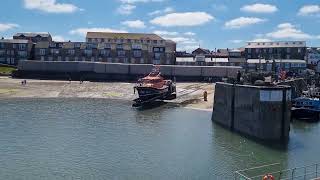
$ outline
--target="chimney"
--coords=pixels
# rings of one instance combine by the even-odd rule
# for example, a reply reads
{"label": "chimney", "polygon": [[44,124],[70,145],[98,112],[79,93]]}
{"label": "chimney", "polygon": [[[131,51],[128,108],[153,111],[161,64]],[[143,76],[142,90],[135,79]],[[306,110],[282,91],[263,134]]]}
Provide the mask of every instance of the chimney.
{"label": "chimney", "polygon": [[3,40],[4,40],[4,37],[0,38]]}

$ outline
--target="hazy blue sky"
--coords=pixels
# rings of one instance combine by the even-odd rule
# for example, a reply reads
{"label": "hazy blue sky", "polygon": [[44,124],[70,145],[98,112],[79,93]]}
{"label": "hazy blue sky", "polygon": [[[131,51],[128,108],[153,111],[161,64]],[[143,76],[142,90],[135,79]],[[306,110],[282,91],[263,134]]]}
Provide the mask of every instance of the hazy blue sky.
{"label": "hazy blue sky", "polygon": [[84,41],[85,31],[108,31],[157,33],[163,37],[177,41],[179,50],[185,49],[189,50],[199,46],[211,49],[240,47],[244,45],[246,41],[293,40],[307,40],[309,46],[320,46],[320,0],[2,0],[0,11],[0,36],[10,37],[17,32],[49,32],[53,35],[55,40],[61,40]]}

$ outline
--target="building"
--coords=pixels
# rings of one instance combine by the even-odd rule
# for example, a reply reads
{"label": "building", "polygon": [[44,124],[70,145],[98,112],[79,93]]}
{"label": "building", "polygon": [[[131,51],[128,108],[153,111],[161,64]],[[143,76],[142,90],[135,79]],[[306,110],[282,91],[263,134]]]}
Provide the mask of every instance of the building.
{"label": "building", "polygon": [[314,66],[318,64],[319,61],[320,63],[320,48],[312,47],[314,48],[308,48],[307,51],[307,62],[309,65],[313,65]]}
{"label": "building", "polygon": [[170,40],[166,40],[155,34],[125,33],[119,33],[97,32],[88,32],[86,38],[86,43],[90,46],[86,49],[99,52],[95,56],[101,55],[101,53],[105,53],[106,57],[102,58],[108,61],[123,63],[129,63],[152,64],[175,64],[175,59],[176,43]]}
{"label": "building", "polygon": [[31,42],[35,43],[43,41],[47,41],[51,42],[52,40],[52,38],[50,34],[48,33],[18,33],[14,35],[13,38],[14,39],[26,40],[30,40]]}
{"label": "building", "polygon": [[245,53],[245,49],[244,48],[241,48],[237,49],[228,49],[228,56],[230,65],[235,65],[244,67],[246,63]]}
{"label": "building", "polygon": [[201,47],[198,48],[193,51],[192,50],[192,55],[195,56],[207,56],[205,57],[211,56],[211,53],[209,49],[199,48]]}
{"label": "building", "polygon": [[43,42],[38,42],[35,46],[35,58],[36,60],[47,61],[95,61],[95,59],[92,59],[93,54],[92,52],[90,53],[86,51],[87,43],[83,42],[55,42],[41,41]]}
{"label": "building", "polygon": [[30,40],[10,39],[3,39],[3,37],[0,41],[0,63],[8,64],[13,65],[17,65],[19,61],[19,60],[23,60],[32,59],[33,58],[32,54],[33,44]]}
{"label": "building", "polygon": [[306,58],[306,42],[304,41],[280,41],[278,42],[248,42],[246,46],[245,47],[245,53],[246,59],[257,59],[262,58],[267,60],[278,59],[288,59],[305,60]]}

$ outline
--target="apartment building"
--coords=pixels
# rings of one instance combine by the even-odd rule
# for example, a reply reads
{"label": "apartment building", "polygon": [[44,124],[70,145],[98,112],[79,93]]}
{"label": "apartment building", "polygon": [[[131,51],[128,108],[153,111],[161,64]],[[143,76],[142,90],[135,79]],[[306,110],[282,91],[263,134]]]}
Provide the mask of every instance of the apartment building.
{"label": "apartment building", "polygon": [[51,36],[49,33],[18,33],[14,35],[13,34],[13,39],[28,40],[29,40],[34,43],[40,42],[43,41],[47,41],[51,42],[52,41],[52,37]]}
{"label": "apartment building", "polygon": [[25,60],[33,58],[32,55],[33,43],[29,40],[9,39],[3,39],[3,37],[0,41],[0,63],[8,64],[13,65],[17,65],[20,59],[21,60]]}
{"label": "apartment building", "polygon": [[38,42],[35,46],[35,60],[48,61],[89,61],[88,59],[92,60],[91,59],[92,53],[86,55],[85,53],[86,51],[84,50],[86,46],[87,43],[83,42],[55,42],[41,41],[43,42]]}
{"label": "apartment building", "polygon": [[245,53],[246,59],[263,59],[267,60],[278,59],[288,59],[305,60],[306,58],[306,42],[304,41],[281,41],[277,42],[248,42],[246,46],[245,47]]}
{"label": "apartment building", "polygon": [[102,61],[112,62],[129,63],[154,64],[175,64],[175,59],[176,43],[170,40],[166,40],[155,34],[129,33],[118,33],[96,32],[88,32],[86,38],[86,42],[90,46],[86,48],[90,54],[90,50],[99,52],[95,56],[102,59]]}

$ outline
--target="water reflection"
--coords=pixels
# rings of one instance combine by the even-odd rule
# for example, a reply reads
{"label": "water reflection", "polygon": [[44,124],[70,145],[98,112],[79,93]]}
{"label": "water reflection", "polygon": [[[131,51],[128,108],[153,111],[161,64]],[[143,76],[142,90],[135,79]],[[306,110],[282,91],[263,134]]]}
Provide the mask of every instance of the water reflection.
{"label": "water reflection", "polygon": [[187,109],[166,104],[148,109],[138,110],[131,107],[132,102],[94,99],[10,99],[0,101],[0,106],[3,113],[0,119],[0,179],[19,179],[24,176],[28,179],[61,179],[61,177],[83,178],[108,179],[123,179],[130,177],[129,179],[188,179],[224,179],[232,177],[234,171],[250,167],[277,162],[282,163],[283,168],[299,166],[313,162],[320,161],[318,154],[320,150],[319,133],[319,124],[307,124],[296,122],[292,124],[288,149],[278,149],[264,145],[214,124],[211,120],[211,113],[207,112]]}

